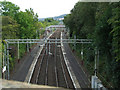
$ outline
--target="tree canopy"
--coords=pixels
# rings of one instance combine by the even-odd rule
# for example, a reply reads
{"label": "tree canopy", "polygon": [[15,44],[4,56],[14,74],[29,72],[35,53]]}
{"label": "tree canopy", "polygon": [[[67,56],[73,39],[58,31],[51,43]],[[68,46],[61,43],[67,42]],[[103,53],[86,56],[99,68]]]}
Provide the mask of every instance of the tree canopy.
{"label": "tree canopy", "polygon": [[20,8],[16,5],[10,2],[5,1],[1,2],[3,1],[0,1],[0,5],[1,9],[0,11],[1,15],[14,17],[19,11]]}
{"label": "tree canopy", "polygon": [[[120,69],[116,69],[119,68],[120,68],[119,61],[120,63],[120,2],[116,3],[108,3],[110,2],[104,3],[90,3],[78,2],[71,11],[71,13],[65,17],[64,22],[65,25],[69,28],[70,32],[70,36],[72,39],[74,35],[76,35],[78,39],[79,38],[93,39],[93,44],[88,46],[84,47],[84,51],[86,50],[85,56],[85,60],[83,60],[87,63],[92,64],[94,60],[91,60],[91,57],[94,57],[94,52],[92,55],[91,50],[88,49],[90,48],[93,48],[93,50],[95,46],[100,52],[100,67],[99,73],[103,75],[104,75],[105,78],[107,82],[112,83],[113,86],[119,88],[120,83],[119,82],[118,78],[120,77]],[[81,47],[80,46],[77,45],[77,48]],[[80,49],[76,49],[78,50],[79,53],[80,51]],[[90,68],[87,69],[90,70]]]}
{"label": "tree canopy", "polygon": [[[29,8],[31,9],[26,9],[25,12],[19,10],[20,8],[16,5],[10,2],[4,1],[2,2],[0,2],[1,12],[0,10],[2,17],[3,15],[3,28],[2,26],[3,39],[8,38],[9,35],[9,38],[23,38],[23,39],[26,38],[36,38],[36,30],[40,30],[40,26],[38,20],[38,15],[34,13],[33,9]],[[11,34],[13,34],[13,36],[14,37],[11,37]],[[17,35],[17,37],[14,36],[15,35]],[[14,32],[14,34],[12,33]]]}

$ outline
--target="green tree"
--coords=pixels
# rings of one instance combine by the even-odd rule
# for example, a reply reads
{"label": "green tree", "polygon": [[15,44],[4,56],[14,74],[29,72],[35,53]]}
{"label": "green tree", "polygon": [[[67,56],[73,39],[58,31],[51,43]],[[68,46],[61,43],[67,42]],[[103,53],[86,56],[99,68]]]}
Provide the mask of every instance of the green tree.
{"label": "green tree", "polygon": [[2,16],[10,16],[14,18],[17,13],[18,13],[20,8],[16,5],[10,2],[6,1],[1,1],[0,4],[0,8],[1,8],[0,12]]}
{"label": "green tree", "polygon": [[46,27],[52,25],[58,25],[59,23],[59,21],[57,21],[52,18],[47,18],[43,21],[42,22],[45,26]]}
{"label": "green tree", "polygon": [[96,3],[84,3],[78,2],[71,11],[71,14],[67,15],[64,20],[65,25],[69,27],[71,33],[69,34],[73,34],[73,30],[75,35],[76,33],[77,37],[78,38],[86,38],[90,35],[87,34],[92,34],[92,33],[94,29],[95,23],[95,17],[96,7]]}
{"label": "green tree", "polygon": [[[103,67],[107,69],[99,70],[106,74],[105,77],[108,82],[111,82],[112,74],[111,72],[112,68],[111,64],[112,58],[112,43],[111,45],[112,39],[112,35],[111,37],[110,33],[112,29],[111,30],[111,25],[108,24],[109,17],[110,19],[112,15],[112,9],[110,4],[108,3],[100,3],[98,7],[98,9],[102,10],[102,13],[101,11],[99,12],[100,11],[96,12],[99,13],[97,14],[102,16],[99,16],[99,17],[98,20],[96,16],[96,23],[94,35],[95,35],[93,39],[94,39],[95,46],[100,50],[100,56],[106,58],[104,59],[103,58],[100,60],[104,60],[105,63],[105,65]],[[101,6],[102,5],[102,8]]]}
{"label": "green tree", "polygon": [[118,78],[120,78],[120,68],[119,70],[120,66],[119,63],[120,65],[120,5],[119,7],[120,3],[120,2],[118,3],[112,3],[112,8],[113,6],[112,12],[112,16],[108,21],[108,22],[112,27],[112,32],[111,30],[110,35],[112,35],[113,36],[112,41],[113,56],[114,57],[112,61],[112,73],[113,77],[112,78],[114,87],[119,88],[120,83]]}
{"label": "green tree", "polygon": [[17,24],[17,22],[8,16],[2,16],[2,37],[3,41],[5,39],[12,39],[17,38],[17,35],[19,35],[19,24]]}
{"label": "green tree", "polygon": [[18,23],[19,25],[20,23],[20,35],[19,33],[20,38],[36,38],[36,30],[39,29],[38,20],[38,16],[36,15],[34,15],[33,9],[29,9],[31,10],[26,10],[26,12],[19,11],[21,12],[17,13],[15,20],[16,19]]}
{"label": "green tree", "polygon": [[[100,63],[100,69],[99,71],[102,76],[104,74],[105,79],[109,84],[109,82],[113,84],[113,87],[115,87],[119,88],[120,82],[119,84],[120,73],[120,69],[117,68],[120,68],[119,62],[120,62],[120,23],[120,2],[118,3],[84,3],[78,2],[71,11],[71,14],[67,15],[64,19],[64,22],[66,26],[70,29],[70,37],[74,38],[72,37],[77,34],[77,38],[89,38],[93,39],[93,45],[85,45],[84,48],[84,60],[86,61],[85,64],[89,63],[89,64],[93,65],[94,53],[88,48],[92,48],[97,47],[100,53],[100,60],[99,65]],[[79,53],[81,48],[78,48],[79,47],[81,47],[81,45],[77,45],[77,51]],[[90,68],[86,68],[90,71],[91,71]],[[109,87],[107,83],[105,85]]]}

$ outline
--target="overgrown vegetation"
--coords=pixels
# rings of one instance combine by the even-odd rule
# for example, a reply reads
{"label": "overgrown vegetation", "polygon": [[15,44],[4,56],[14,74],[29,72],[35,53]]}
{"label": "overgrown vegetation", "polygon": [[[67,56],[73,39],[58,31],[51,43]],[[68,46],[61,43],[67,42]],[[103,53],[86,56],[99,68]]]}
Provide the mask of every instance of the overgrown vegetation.
{"label": "overgrown vegetation", "polygon": [[[54,24],[58,24],[59,22],[52,19],[46,19],[45,21],[39,22],[37,13],[34,13],[33,9],[32,8],[28,9],[27,9],[23,12],[24,11],[20,11],[20,7],[10,2],[5,1],[1,1],[0,4],[0,14],[2,17],[2,40],[9,39],[37,39],[35,38],[39,39],[41,34],[42,35],[43,35],[45,31],[46,26],[48,26]],[[14,67],[16,61],[18,57],[17,56],[17,45],[13,44],[15,45],[11,45],[9,46],[13,49],[10,50],[10,69],[11,71]],[[27,44],[20,44],[20,48],[19,50],[20,54],[20,58],[22,58],[27,50]],[[3,45],[3,49],[4,50],[4,47]],[[5,52],[3,51],[3,53]]]}
{"label": "overgrown vegetation", "polygon": [[[105,86],[111,88],[111,84],[114,88],[119,88],[120,82],[119,83],[120,73],[120,2],[116,3],[88,3],[78,2],[71,11],[71,14],[67,15],[64,20],[64,24],[69,28],[70,32],[70,37],[73,38],[75,34],[77,38],[93,39],[93,44],[83,45],[84,53],[84,63],[90,74],[93,75],[94,73],[94,65],[95,53],[95,49],[96,47],[98,51],[99,49],[99,61],[97,73],[98,77],[102,80]],[[81,50],[81,45],[76,45],[76,48],[78,49],[75,49],[78,54],[80,54]]]}

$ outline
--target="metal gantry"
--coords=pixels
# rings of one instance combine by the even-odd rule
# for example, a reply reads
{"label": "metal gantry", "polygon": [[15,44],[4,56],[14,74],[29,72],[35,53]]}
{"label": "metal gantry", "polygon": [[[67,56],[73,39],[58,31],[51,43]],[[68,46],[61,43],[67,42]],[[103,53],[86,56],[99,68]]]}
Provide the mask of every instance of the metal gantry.
{"label": "metal gantry", "polygon": [[[50,43],[48,44],[55,43],[61,43],[61,39],[56,39],[58,38],[54,39],[8,39],[4,40],[5,44],[4,42],[4,48],[5,46],[4,50],[5,48],[4,53],[4,59],[3,57],[4,60],[3,61],[5,62],[3,66],[6,67],[7,67],[7,76],[4,77],[8,79],[9,79],[9,49],[10,51],[9,45],[12,44],[19,44],[17,45],[18,47],[18,61],[20,59],[19,50],[20,44],[24,44],[22,43],[27,44],[27,50],[29,53],[29,48],[28,44],[35,43],[45,44],[48,43],[46,44]],[[62,39],[62,43],[83,43],[81,44],[85,43],[83,44],[92,43],[92,40],[90,39]]]}
{"label": "metal gantry", "polygon": [[[61,43],[61,39],[6,39],[5,41],[10,44],[14,44],[23,43],[42,43],[40,44],[47,43],[45,42],[50,43]],[[92,41],[92,39],[62,39],[62,42],[65,43],[91,43]],[[47,42],[48,41],[49,41],[51,42]],[[58,42],[55,42],[56,41]]]}

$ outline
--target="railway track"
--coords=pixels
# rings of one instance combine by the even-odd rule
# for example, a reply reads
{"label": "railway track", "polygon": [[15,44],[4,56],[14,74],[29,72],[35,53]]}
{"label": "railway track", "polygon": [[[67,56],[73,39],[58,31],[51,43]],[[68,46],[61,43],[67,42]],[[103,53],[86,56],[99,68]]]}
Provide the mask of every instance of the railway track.
{"label": "railway track", "polygon": [[[32,77],[30,81],[30,83],[42,85],[46,85],[59,87],[70,88],[74,88],[73,84],[67,69],[64,59],[62,54],[61,45],[56,43],[46,43],[42,51],[40,56],[39,57],[34,70]],[[60,31],[56,31],[50,38],[51,39],[60,39]]]}

